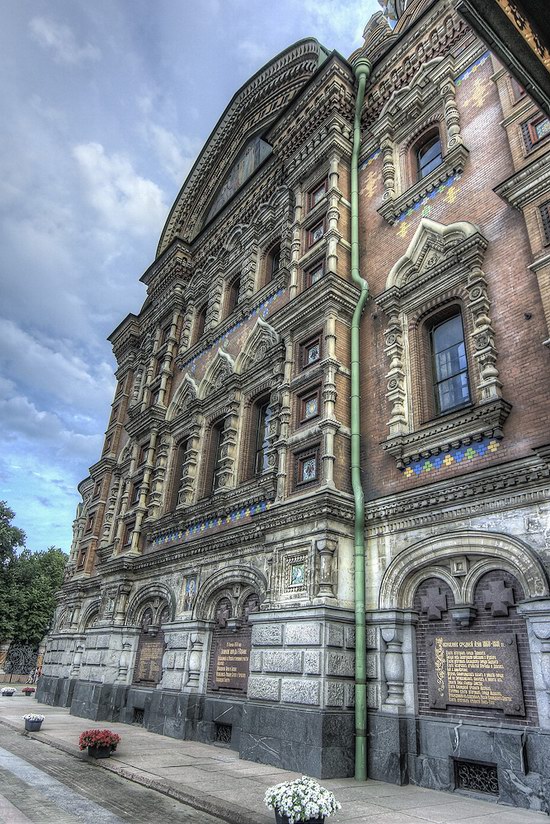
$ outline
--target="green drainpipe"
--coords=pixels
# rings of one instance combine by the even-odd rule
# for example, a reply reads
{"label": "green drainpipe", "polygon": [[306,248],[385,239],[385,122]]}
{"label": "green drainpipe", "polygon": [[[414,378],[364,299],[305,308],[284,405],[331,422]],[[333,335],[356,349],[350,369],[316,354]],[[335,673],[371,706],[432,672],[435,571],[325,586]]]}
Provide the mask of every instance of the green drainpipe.
{"label": "green drainpipe", "polygon": [[355,779],[363,781],[367,778],[366,735],[367,714],[366,691],[365,554],[364,527],[364,494],[361,480],[360,461],[361,426],[360,415],[360,323],[362,313],[369,294],[368,283],[360,276],[359,257],[359,225],[358,170],[361,135],[361,115],[366,85],[371,69],[371,62],[361,57],[353,65],[358,84],[355,111],[351,168],[351,272],[353,280],[359,285],[361,292],[352,318],[351,335],[351,477],[355,506],[354,547],[355,569],[355,624],[356,628],[355,655]]}

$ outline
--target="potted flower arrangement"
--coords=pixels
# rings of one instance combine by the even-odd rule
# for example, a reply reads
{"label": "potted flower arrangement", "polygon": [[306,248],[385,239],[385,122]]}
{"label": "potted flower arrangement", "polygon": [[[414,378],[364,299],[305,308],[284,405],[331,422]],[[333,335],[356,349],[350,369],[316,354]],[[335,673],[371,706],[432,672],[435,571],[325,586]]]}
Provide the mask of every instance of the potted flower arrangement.
{"label": "potted flower arrangement", "polygon": [[44,720],[45,716],[40,714],[30,713],[23,716],[22,717],[25,722],[25,731],[39,731]]}
{"label": "potted flower arrangement", "polygon": [[3,687],[0,692],[3,697],[11,697],[15,694],[16,690],[14,687]]}
{"label": "potted flower arrangement", "polygon": [[341,807],[340,803],[336,801],[334,794],[330,791],[320,786],[318,782],[306,775],[296,780],[282,783],[269,788],[265,795],[265,803],[268,808],[274,809],[275,813],[276,824],[296,824],[296,822],[303,822],[309,824],[323,824],[324,820]]}
{"label": "potted flower arrangement", "polygon": [[111,752],[115,750],[117,745],[121,739],[119,735],[107,729],[102,730],[98,729],[90,729],[81,733],[79,740],[79,749],[83,750],[87,748],[89,756],[96,758],[106,758],[110,757]]}
{"label": "potted flower arrangement", "polygon": [[35,693],[35,688],[31,686],[24,686],[21,691],[28,697],[34,693]]}

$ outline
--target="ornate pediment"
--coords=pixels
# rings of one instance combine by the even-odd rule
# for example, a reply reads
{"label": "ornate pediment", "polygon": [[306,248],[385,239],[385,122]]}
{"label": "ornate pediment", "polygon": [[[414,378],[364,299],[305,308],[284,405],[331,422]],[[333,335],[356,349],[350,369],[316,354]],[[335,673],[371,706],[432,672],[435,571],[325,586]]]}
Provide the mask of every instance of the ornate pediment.
{"label": "ornate pediment", "polygon": [[222,349],[217,349],[219,350],[207,369],[199,387],[198,393],[199,399],[204,399],[212,394],[226,385],[227,381],[235,374],[235,362],[231,356]]}
{"label": "ornate pediment", "polygon": [[411,288],[415,288],[429,276],[437,277],[441,275],[441,268],[451,269],[458,260],[461,252],[467,249],[471,252],[472,247],[476,248],[481,259],[487,243],[477,226],[467,220],[445,225],[423,217],[405,254],[396,263],[391,270],[386,282],[386,293],[390,290],[397,290],[401,293],[407,293]]}
{"label": "ornate pediment", "polygon": [[243,373],[256,364],[262,362],[271,348],[279,342],[279,336],[273,327],[261,318],[258,318],[254,327],[243,349],[237,359],[235,368],[238,373]]}
{"label": "ornate pediment", "polygon": [[196,161],[170,213],[159,242],[157,256],[161,254],[177,236],[187,242],[192,241],[204,224],[218,213],[234,193],[247,182],[266,158],[268,145],[260,137],[288,106],[328,55],[318,42],[312,38],[297,42],[276,57],[247,82],[233,97]]}
{"label": "ornate pediment", "polygon": [[189,375],[185,375],[182,382],[175,393],[172,401],[167,411],[166,419],[170,421],[178,418],[180,414],[186,411],[190,404],[197,398],[198,392],[198,388],[196,382]]}

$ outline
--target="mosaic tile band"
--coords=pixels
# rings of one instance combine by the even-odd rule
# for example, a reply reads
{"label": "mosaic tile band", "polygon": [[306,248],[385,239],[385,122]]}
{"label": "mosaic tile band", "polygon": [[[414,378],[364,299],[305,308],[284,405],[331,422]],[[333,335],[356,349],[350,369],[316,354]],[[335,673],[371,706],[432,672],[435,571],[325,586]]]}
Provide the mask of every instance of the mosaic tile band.
{"label": "mosaic tile band", "polygon": [[456,86],[460,86],[464,80],[468,79],[471,74],[476,72],[490,57],[490,52],[488,51],[481,55],[478,59],[456,78],[455,83]]}
{"label": "mosaic tile band", "polygon": [[500,446],[500,442],[493,438],[486,438],[478,442],[465,446],[461,446],[448,452],[433,456],[427,459],[422,459],[413,462],[402,471],[405,478],[417,477],[423,475],[445,469],[450,466],[482,458],[496,452]]}
{"label": "mosaic tile band", "polygon": [[156,536],[151,543],[156,546],[177,541],[184,541],[206,532],[212,529],[237,523],[258,514],[269,510],[273,502],[271,501],[263,501],[248,507],[240,508],[228,514],[227,516],[210,518],[193,524],[189,524],[185,529],[175,530]]}
{"label": "mosaic tile band", "polygon": [[268,317],[270,306],[275,299],[282,296],[288,289],[281,288],[252,309],[247,317],[235,324],[213,340],[209,346],[203,349],[193,357],[183,363],[180,367],[181,371],[190,368],[192,372],[196,361],[207,353],[221,342],[226,340],[246,322],[252,319],[256,316],[260,316],[264,319]]}

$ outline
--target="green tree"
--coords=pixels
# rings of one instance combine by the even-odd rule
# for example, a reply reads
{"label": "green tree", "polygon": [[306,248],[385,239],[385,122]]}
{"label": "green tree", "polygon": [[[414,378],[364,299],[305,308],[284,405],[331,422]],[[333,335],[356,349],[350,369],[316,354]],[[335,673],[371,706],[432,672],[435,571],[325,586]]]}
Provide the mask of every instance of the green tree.
{"label": "green tree", "polygon": [[26,536],[22,530],[12,525],[14,514],[4,501],[0,501],[0,640],[16,640],[23,643],[38,644],[50,625],[56,605],[55,594],[62,584],[67,555],[60,549],[53,546],[44,551],[34,553],[25,547]]}
{"label": "green tree", "polygon": [[12,525],[11,521],[15,516],[14,512],[8,507],[6,501],[0,501],[0,640],[8,640],[12,637],[14,628],[14,618],[11,602],[12,598],[11,581],[14,565],[17,561],[17,549],[25,546],[26,534],[20,529]]}
{"label": "green tree", "polygon": [[32,553],[26,549],[21,552],[13,566],[11,586],[11,596],[15,621],[14,638],[23,643],[38,644],[50,626],[56,604],[55,594],[62,584],[67,557],[61,549],[51,546],[46,551]]}

